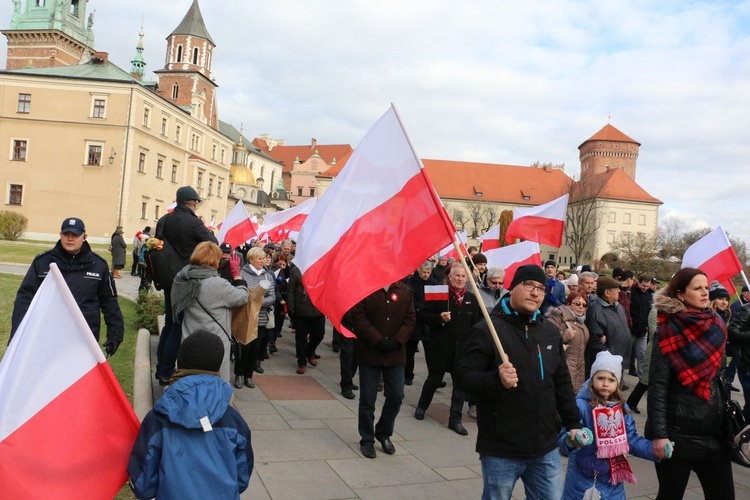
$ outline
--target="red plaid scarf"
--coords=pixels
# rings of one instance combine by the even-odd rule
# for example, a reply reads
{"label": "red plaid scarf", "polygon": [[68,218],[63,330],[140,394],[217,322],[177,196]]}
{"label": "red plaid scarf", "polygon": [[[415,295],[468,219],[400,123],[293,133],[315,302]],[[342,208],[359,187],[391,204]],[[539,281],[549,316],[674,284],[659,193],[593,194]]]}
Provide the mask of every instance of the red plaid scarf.
{"label": "red plaid scarf", "polygon": [[710,308],[700,312],[690,311],[658,315],[658,325],[660,336],[659,345],[662,352],[670,361],[682,385],[694,391],[696,395],[706,400],[710,399],[710,381],[716,377],[725,349],[727,338],[727,330],[723,321]]}
{"label": "red plaid scarf", "polygon": [[455,288],[451,285],[449,285],[449,290],[451,295],[459,308],[462,304],[463,299],[466,292],[466,288],[458,289]]}

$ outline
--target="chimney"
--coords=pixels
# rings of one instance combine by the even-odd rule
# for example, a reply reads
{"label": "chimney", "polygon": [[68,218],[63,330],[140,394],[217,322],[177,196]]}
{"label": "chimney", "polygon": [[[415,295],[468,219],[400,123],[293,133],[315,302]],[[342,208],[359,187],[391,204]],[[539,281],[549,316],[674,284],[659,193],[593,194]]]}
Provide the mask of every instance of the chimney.
{"label": "chimney", "polygon": [[311,150],[315,150],[316,144],[317,144],[317,140],[314,138],[312,138],[311,141]]}
{"label": "chimney", "polygon": [[92,54],[91,61],[97,64],[104,64],[108,62],[108,52],[102,52],[96,51]]}

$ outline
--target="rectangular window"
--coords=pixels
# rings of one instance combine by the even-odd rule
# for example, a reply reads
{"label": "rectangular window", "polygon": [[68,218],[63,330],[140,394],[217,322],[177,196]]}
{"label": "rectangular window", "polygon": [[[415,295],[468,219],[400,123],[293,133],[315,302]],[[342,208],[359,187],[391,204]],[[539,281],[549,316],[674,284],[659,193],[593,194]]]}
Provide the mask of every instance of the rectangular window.
{"label": "rectangular window", "polygon": [[177,181],[178,165],[177,164],[173,164],[172,166],[171,177],[171,181],[172,183],[176,183]]}
{"label": "rectangular window", "polygon": [[154,216],[156,220],[158,220],[160,216],[160,205],[156,204],[158,205],[155,205]]}
{"label": "rectangular window", "polygon": [[202,187],[203,177],[203,172],[201,171],[200,170],[197,174],[197,187],[200,188]]}
{"label": "rectangular window", "polygon": [[9,184],[8,203],[10,205],[22,205],[23,191],[23,185],[17,184]]}
{"label": "rectangular window", "polygon": [[101,166],[102,152],[102,145],[88,145],[87,161],[86,165],[93,166]]}
{"label": "rectangular window", "polygon": [[629,213],[625,213],[624,216],[624,224],[631,224],[631,214]]}
{"label": "rectangular window", "polygon": [[213,185],[214,179],[212,178],[210,178],[208,182],[207,196],[210,197],[212,196],[213,189]]}
{"label": "rectangular window", "polygon": [[138,172],[141,173],[145,173],[146,154],[145,152],[141,152],[139,153]]}
{"label": "rectangular window", "polygon": [[18,98],[18,102],[17,113],[30,113],[31,103],[31,94],[19,93]]}
{"label": "rectangular window", "polygon": [[26,161],[27,151],[27,140],[14,140],[13,143],[12,159],[16,161]]}
{"label": "rectangular window", "polygon": [[213,144],[212,147],[212,159],[215,160],[216,158],[217,149],[217,145],[215,144]]}
{"label": "rectangular window", "polygon": [[303,187],[298,187],[297,190],[297,195],[299,196],[303,196]]}
{"label": "rectangular window", "polygon": [[179,143],[181,140],[181,125],[177,124],[175,128],[175,141]]}
{"label": "rectangular window", "polygon": [[645,226],[646,224],[646,215],[644,214],[640,214],[638,220],[638,224],[641,225]]}
{"label": "rectangular window", "polygon": [[217,181],[216,195],[219,197],[221,197],[222,181],[220,180]]}
{"label": "rectangular window", "polygon": [[145,220],[147,216],[147,202],[142,202],[141,207],[141,219],[143,219]]}
{"label": "rectangular window", "polygon": [[225,161],[225,155],[226,151],[227,150],[223,149],[221,151],[221,158],[220,160],[223,165]]}
{"label": "rectangular window", "polygon": [[315,188],[311,187],[310,189],[309,187],[309,196],[311,197],[315,196]]}
{"label": "rectangular window", "polygon": [[609,212],[608,215],[608,222],[611,223],[615,223],[616,221],[616,213],[614,212]]}
{"label": "rectangular window", "polygon": [[166,136],[168,131],[167,126],[168,122],[167,118],[163,118],[162,120],[161,131],[161,135]]}
{"label": "rectangular window", "polygon": [[150,108],[146,107],[144,108],[143,117],[143,126],[145,127],[149,127],[150,125]]}
{"label": "rectangular window", "polygon": [[94,99],[94,102],[92,116],[94,118],[105,118],[106,101],[103,99]]}
{"label": "rectangular window", "polygon": [[162,179],[163,171],[163,158],[162,160],[161,158],[157,160],[156,175],[157,178]]}
{"label": "rectangular window", "polygon": [[621,237],[624,244],[625,243],[630,243],[631,239],[631,233],[629,232],[623,232]]}
{"label": "rectangular window", "polygon": [[608,232],[607,235],[607,243],[610,244],[614,244],[615,240],[615,233],[613,232]]}

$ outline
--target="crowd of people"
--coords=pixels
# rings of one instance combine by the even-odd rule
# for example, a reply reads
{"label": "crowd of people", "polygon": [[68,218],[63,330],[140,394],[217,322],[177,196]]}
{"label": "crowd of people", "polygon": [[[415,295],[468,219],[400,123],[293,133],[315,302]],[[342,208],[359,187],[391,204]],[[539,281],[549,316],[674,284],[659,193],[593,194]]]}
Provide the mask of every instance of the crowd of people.
{"label": "crowd of people", "polygon": [[[332,345],[339,354],[342,396],[353,400],[358,389],[360,449],[364,457],[375,459],[375,441],[387,455],[397,451],[391,440],[406,386],[415,384],[416,354],[422,348],[428,370],[413,417],[423,421],[438,388],[446,387],[445,374],[452,376],[449,429],[467,436],[463,415],[476,419],[478,430],[476,447],[481,463],[485,498],[509,498],[519,477],[529,498],[581,499],[595,491],[603,498],[625,498],[624,482],[636,482],[626,454],[654,462],[659,485],[658,498],[682,498],[691,472],[695,472],[707,498],[735,498],[730,456],[722,431],[723,405],[719,388],[726,370],[730,388],[736,373],[745,395],[745,416],[750,417],[750,302],[748,290],[730,307],[729,292],[699,269],[681,268],[661,290],[654,276],[615,267],[611,276],[599,275],[584,265],[566,274],[552,261],[519,267],[507,280],[503,269],[487,266],[486,256],[472,248],[464,261],[441,256],[424,262],[412,274],[370,294],[345,314],[342,324],[354,337],[334,331]],[[294,265],[295,241],[285,240],[279,244],[251,241],[235,248],[219,242],[194,213],[201,199],[192,187],[178,188],[176,209],[159,220],[154,231],[148,226],[134,235],[131,274],[141,276],[141,288],[148,288],[151,277],[143,258],[154,245],[170,245],[179,273],[164,288],[165,324],[159,338],[155,376],[167,389],[145,421],[128,467],[135,490],[151,496],[205,480],[235,485],[238,493],[246,489],[253,465],[250,431],[228,404],[233,390],[255,389],[254,373],[264,373],[263,361],[278,353],[276,342],[288,317],[294,337],[296,373],[302,375],[321,358],[316,352],[325,336],[326,317],[308,297],[299,267]],[[115,282],[125,265],[126,246],[119,226],[112,239],[113,270],[89,248],[82,219],[64,220],[56,247],[36,257],[17,294],[11,337],[52,262],[59,266],[98,341],[101,310],[107,327],[106,353],[114,354],[123,337],[122,316],[117,305]],[[173,477],[157,481],[167,470],[158,463],[175,452],[167,448],[195,440],[195,455],[207,444],[189,428],[222,430],[215,443],[226,460],[236,460],[237,468],[201,468],[179,487]],[[633,419],[645,394],[647,419],[644,435],[639,437]],[[448,292],[437,299],[424,288],[444,284]],[[377,420],[375,401],[380,390],[386,399]],[[206,409],[208,420],[192,421],[197,407]],[[638,379],[632,389],[624,380],[626,373]],[[560,456],[570,457],[564,472]],[[728,353],[733,361],[725,371]]]}

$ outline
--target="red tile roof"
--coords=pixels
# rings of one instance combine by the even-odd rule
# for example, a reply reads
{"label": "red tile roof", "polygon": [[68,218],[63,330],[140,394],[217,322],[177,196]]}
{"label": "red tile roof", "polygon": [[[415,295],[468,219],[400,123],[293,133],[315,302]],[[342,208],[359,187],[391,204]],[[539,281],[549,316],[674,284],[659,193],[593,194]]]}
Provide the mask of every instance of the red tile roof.
{"label": "red tile roof", "polygon": [[353,149],[351,145],[345,144],[326,145],[322,144],[309,144],[305,145],[283,146],[278,145],[269,150],[268,145],[265,140],[256,137],[251,143],[264,153],[282,163],[283,167],[283,173],[292,172],[295,159],[299,158],[300,162],[304,162],[317,151],[318,154],[325,163],[330,164],[335,157],[337,164],[340,159],[348,155]]}
{"label": "red tile roof", "polygon": [[615,127],[610,124],[607,124],[592,136],[581,144],[578,148],[580,149],[587,142],[600,140],[601,141],[624,142],[637,144],[639,146],[642,144],[628,136]]}
{"label": "red tile roof", "polygon": [[[660,205],[664,202],[655,198],[649,194],[632,179],[620,169],[612,169],[592,176],[583,181],[586,185],[582,188],[589,192],[594,193],[598,192],[598,198],[615,200],[632,201],[658,204]],[[572,196],[571,202],[575,202],[577,197],[578,191],[574,190]]]}

